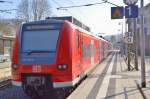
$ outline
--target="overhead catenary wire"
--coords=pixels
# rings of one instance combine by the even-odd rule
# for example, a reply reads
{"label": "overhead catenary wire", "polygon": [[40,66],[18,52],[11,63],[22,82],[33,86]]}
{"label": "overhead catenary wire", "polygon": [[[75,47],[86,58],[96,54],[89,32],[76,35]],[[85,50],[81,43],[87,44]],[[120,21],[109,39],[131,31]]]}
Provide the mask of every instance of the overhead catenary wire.
{"label": "overhead catenary wire", "polygon": [[[86,7],[96,5],[105,3],[105,1],[102,2],[94,3],[92,3],[83,5],[73,6],[61,7],[63,6],[58,7],[57,10],[63,10],[68,11],[68,8],[83,7],[86,6]],[[80,10],[78,11],[82,13],[79,14],[82,14],[83,17],[87,19],[89,19],[84,15],[83,14]],[[69,0],[73,5],[74,3],[74,2],[70,0]],[[91,24],[90,23],[90,25],[91,25]]]}
{"label": "overhead catenary wire", "polygon": [[92,6],[105,3],[107,1],[105,1],[98,3],[94,3],[82,5],[72,6],[60,7],[56,9],[65,9],[70,8],[83,7]]}
{"label": "overhead catenary wire", "polygon": [[[81,19],[79,16],[80,19],[84,21],[89,19],[88,18],[88,17],[83,14],[85,13],[81,10],[78,10],[76,11],[82,15]],[[75,2],[71,0],[67,0],[72,4],[75,5]],[[90,23],[90,25],[91,25],[91,24]]]}
{"label": "overhead catenary wire", "polygon": [[3,12],[7,13],[11,11],[16,11],[18,9],[9,9],[7,10],[0,10],[1,13],[5,13]]}
{"label": "overhead catenary wire", "polygon": [[121,7],[120,6],[114,3],[110,2],[107,0],[101,0],[104,1],[106,3],[108,3],[117,7]]}
{"label": "overhead catenary wire", "polygon": [[[56,1],[57,0],[51,0],[59,7],[61,7],[61,4]],[[73,16],[77,16],[72,13],[67,9],[62,9],[60,10],[65,10],[66,11]],[[57,7],[56,9],[58,10]]]}
{"label": "overhead catenary wire", "polygon": [[[8,9],[6,10],[0,10],[0,13],[9,13],[10,14],[12,12],[9,12],[17,9]],[[0,4],[4,3],[8,3],[12,4],[14,2],[10,1],[0,0]]]}
{"label": "overhead catenary wire", "polygon": [[14,2],[10,1],[0,0],[0,3],[12,3]]}
{"label": "overhead catenary wire", "polygon": [[[69,2],[75,5],[75,3],[73,1],[69,0],[68,0]],[[82,11],[78,10],[80,12],[81,12],[82,15]],[[84,14],[83,16],[85,17]]]}
{"label": "overhead catenary wire", "polygon": [[104,2],[93,3],[82,5],[71,6],[67,6],[61,7],[61,6],[57,8],[58,10],[61,9],[76,8],[79,7],[85,7],[97,5],[101,4],[106,3],[113,5],[117,7],[121,7],[120,6],[114,3],[110,2],[107,0],[100,0]]}

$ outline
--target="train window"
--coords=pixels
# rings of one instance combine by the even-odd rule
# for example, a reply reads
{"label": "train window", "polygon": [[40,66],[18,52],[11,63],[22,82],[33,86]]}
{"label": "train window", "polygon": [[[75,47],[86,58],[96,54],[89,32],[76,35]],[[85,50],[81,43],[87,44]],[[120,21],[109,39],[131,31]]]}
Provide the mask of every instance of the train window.
{"label": "train window", "polygon": [[93,44],[90,45],[91,51],[91,56],[95,56],[93,54]]}
{"label": "train window", "polygon": [[96,49],[94,44],[91,44],[91,56],[95,56],[96,52]]}
{"label": "train window", "polygon": [[29,51],[30,49],[30,51],[34,50],[38,51],[36,50],[41,51],[56,51],[57,42],[59,34],[59,30],[33,30],[31,31],[24,31],[23,34],[22,47],[22,51],[25,52]]}
{"label": "train window", "polygon": [[94,52],[93,50],[94,57],[96,54],[96,48],[94,44],[93,48]]}
{"label": "train window", "polygon": [[86,53],[86,48],[87,50],[86,45],[87,44],[83,44],[83,57],[85,60],[87,56]]}
{"label": "train window", "polygon": [[87,45],[88,57],[91,57],[91,52],[92,52],[90,43],[89,45]]}
{"label": "train window", "polygon": [[79,31],[77,31],[76,34],[76,48],[79,48]]}

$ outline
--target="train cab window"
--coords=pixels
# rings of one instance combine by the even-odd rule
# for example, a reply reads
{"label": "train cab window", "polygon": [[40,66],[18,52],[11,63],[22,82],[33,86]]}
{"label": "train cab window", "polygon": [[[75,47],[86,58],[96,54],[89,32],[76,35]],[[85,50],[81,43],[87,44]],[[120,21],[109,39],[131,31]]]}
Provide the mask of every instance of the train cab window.
{"label": "train cab window", "polygon": [[79,48],[79,31],[77,31],[76,34],[76,48]]}
{"label": "train cab window", "polygon": [[22,44],[22,48],[23,52],[26,52],[30,50],[31,51],[36,51],[34,50],[38,51],[36,50],[41,51],[53,51],[55,52],[56,50],[57,42],[59,34],[59,30],[34,30],[30,31],[24,31],[23,36]]}

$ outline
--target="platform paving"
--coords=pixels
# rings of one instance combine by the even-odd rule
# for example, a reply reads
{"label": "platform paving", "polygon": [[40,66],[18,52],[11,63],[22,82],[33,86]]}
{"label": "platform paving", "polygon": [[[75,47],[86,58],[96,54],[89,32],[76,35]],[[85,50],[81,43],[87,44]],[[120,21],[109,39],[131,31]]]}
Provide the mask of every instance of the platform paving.
{"label": "platform paving", "polygon": [[[138,71],[132,70],[134,71],[128,71],[127,69],[127,65],[125,62],[124,58],[119,55],[118,51],[114,51],[115,55],[114,56],[112,55],[108,56],[108,58],[97,67],[87,78],[87,79],[82,82],[77,88],[67,99],[146,99],[150,99],[150,60],[146,60],[146,84],[147,84],[146,88],[142,88],[142,92],[144,93],[145,98],[142,95],[137,87],[136,82],[140,85],[141,81],[140,83],[141,78],[140,75],[141,75],[141,71],[140,70]],[[139,65],[140,67],[140,64]]]}

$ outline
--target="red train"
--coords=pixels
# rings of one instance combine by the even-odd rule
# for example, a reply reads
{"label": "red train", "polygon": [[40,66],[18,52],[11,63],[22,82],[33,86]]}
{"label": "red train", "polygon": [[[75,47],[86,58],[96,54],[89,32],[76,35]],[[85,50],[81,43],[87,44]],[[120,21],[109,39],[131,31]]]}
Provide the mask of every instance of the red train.
{"label": "red train", "polygon": [[71,90],[75,86],[87,75],[89,74],[92,69],[94,69],[97,64],[101,61],[106,58],[107,54],[108,54],[109,42],[99,37],[93,35],[89,32],[89,28],[74,18],[72,17],[54,17],[44,20],[31,22],[23,24],[20,29],[16,34],[16,37],[13,50],[12,63],[12,84],[16,86],[22,86],[25,93],[31,97],[37,96],[38,95],[42,95],[51,91],[51,90],[55,90],[59,94],[58,97],[64,97],[64,94]]}

